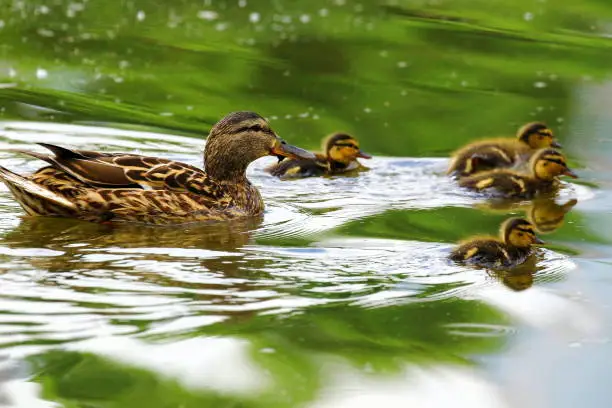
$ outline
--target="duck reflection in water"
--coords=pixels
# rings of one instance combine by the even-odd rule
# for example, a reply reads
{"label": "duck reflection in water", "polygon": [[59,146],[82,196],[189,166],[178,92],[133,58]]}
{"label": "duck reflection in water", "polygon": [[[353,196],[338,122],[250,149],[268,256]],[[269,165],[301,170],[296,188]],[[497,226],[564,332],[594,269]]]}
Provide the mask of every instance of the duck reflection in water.
{"label": "duck reflection in water", "polygon": [[[261,224],[264,217],[260,216],[217,223],[197,223],[178,226],[152,226],[128,223],[85,223],[75,220],[47,217],[25,217],[18,227],[3,237],[3,244],[11,248],[44,248],[63,252],[58,256],[31,257],[29,262],[38,269],[55,272],[102,269],[116,269],[113,265],[113,261],[108,259],[90,260],[92,251],[112,254],[115,251],[134,253],[139,260],[174,261],[183,257],[187,258],[192,262],[197,262],[205,269],[231,274],[237,272],[236,262],[228,262],[228,258],[242,258],[242,254],[235,253],[238,249],[249,243],[253,231]],[[195,250],[219,251],[218,255],[211,253],[210,257],[199,256]]]}
{"label": "duck reflection in water", "polygon": [[477,204],[476,208],[489,211],[507,213],[508,211],[517,210],[524,212],[525,218],[534,225],[538,233],[543,234],[548,234],[553,232],[560,228],[564,223],[565,217],[579,201],[572,199],[562,204],[558,204],[553,197],[547,197],[538,199],[525,203],[518,203],[511,201],[504,200]]}

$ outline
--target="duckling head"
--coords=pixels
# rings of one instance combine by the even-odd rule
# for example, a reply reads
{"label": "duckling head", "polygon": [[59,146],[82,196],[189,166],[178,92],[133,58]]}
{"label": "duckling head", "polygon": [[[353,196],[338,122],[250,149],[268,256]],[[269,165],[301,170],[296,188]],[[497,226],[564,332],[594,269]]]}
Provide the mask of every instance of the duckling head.
{"label": "duckling head", "polygon": [[529,146],[533,149],[538,149],[550,147],[561,148],[562,146],[559,142],[555,140],[553,132],[548,126],[540,122],[534,122],[530,123],[527,123],[518,130],[517,135],[518,139]]}
{"label": "duckling head", "polygon": [[327,156],[331,161],[347,165],[359,158],[371,159],[370,155],[360,150],[359,143],[354,137],[344,133],[334,133],[326,138],[324,141],[324,150]]}
{"label": "duckling head", "polygon": [[543,244],[544,242],[536,236],[534,225],[525,219],[523,218],[510,218],[503,223],[500,228],[500,235],[503,241],[508,245],[518,248],[528,248],[534,244]]}
{"label": "duckling head", "polygon": [[556,150],[552,149],[542,149],[534,154],[531,160],[533,174],[536,178],[541,180],[550,181],[561,175],[565,175],[574,178],[578,178],[577,174],[572,171],[567,165],[565,156]]}
{"label": "duckling head", "polygon": [[205,169],[207,174],[218,180],[239,180],[245,178],[246,169],[251,162],[267,155],[279,156],[293,158],[315,159],[314,154],[302,149],[288,144],[277,136],[265,119],[256,113],[246,111],[230,113],[213,126],[207,139],[204,154]]}

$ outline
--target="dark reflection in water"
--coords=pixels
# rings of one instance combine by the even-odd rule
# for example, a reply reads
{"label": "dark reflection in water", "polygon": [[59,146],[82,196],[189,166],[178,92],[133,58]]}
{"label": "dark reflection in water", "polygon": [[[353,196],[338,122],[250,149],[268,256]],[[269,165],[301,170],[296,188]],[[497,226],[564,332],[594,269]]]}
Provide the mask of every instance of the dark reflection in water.
{"label": "dark reflection in water", "polygon": [[[612,7],[600,1],[437,2],[322,0],[288,2],[257,0],[87,2],[34,0],[10,2],[0,14],[0,148],[28,148],[41,141],[85,149],[139,152],[201,165],[202,139],[212,124],[228,112],[247,109],[262,113],[285,140],[316,150],[322,136],[338,130],[355,135],[374,159],[367,163],[371,170],[352,177],[317,178],[284,182],[264,174],[265,159],[249,168],[249,179],[261,189],[268,208],[262,220],[175,228],[88,224],[70,220],[25,218],[5,188],[0,185],[0,347],[9,358],[0,362],[2,400],[14,406],[137,407],[352,407],[361,404],[388,406],[553,407],[608,407],[608,387],[595,379],[609,377],[605,364],[612,356],[592,345],[607,342],[610,313],[601,307],[611,291],[605,267],[610,263],[608,174],[609,138],[609,23]],[[457,189],[444,175],[447,153],[479,137],[511,136],[519,125],[536,120],[548,123],[565,147],[572,166],[584,167],[585,179],[564,185],[555,200],[512,203],[486,201]],[[476,270],[446,261],[453,242],[475,234],[491,233],[508,216],[526,216],[550,242],[520,267],[507,271]],[[1,151],[0,164],[10,169],[33,170],[41,163]],[[552,375],[543,376],[524,367],[541,367]]]}

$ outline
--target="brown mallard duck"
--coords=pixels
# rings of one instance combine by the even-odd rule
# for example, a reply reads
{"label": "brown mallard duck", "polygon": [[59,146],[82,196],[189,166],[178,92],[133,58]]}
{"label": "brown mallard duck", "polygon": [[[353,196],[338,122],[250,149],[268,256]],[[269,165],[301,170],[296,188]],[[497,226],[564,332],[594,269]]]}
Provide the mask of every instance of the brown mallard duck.
{"label": "brown mallard duck", "polygon": [[492,169],[519,166],[528,162],[531,156],[539,149],[552,147],[561,148],[560,144],[555,140],[552,130],[542,123],[534,121],[523,126],[518,130],[516,138],[509,138],[487,139],[474,142],[463,147],[453,153],[447,172],[450,176],[463,177]]}
{"label": "brown mallard duck", "polygon": [[247,180],[245,172],[250,162],[267,155],[306,159],[314,159],[314,154],[287,144],[274,133],[265,119],[253,112],[236,112],[228,115],[213,126],[208,137],[204,154],[205,170],[183,163],[161,158],[122,153],[106,153],[71,149],[43,143],[38,143],[50,150],[52,155],[26,151],[21,152],[50,163],[30,176],[21,176],[0,166],[0,176],[28,215],[69,217],[92,221],[127,221],[151,224],[175,224],[191,222],[230,219],[261,214],[265,206],[258,189]]}
{"label": "brown mallard duck", "polygon": [[274,176],[282,178],[295,178],[338,174],[360,169],[365,169],[357,159],[358,158],[371,159],[370,155],[360,150],[359,143],[354,137],[344,133],[335,133],[323,139],[323,146],[324,154],[317,153],[315,159],[286,159],[275,164],[267,168],[267,171]]}
{"label": "brown mallard duck", "polygon": [[473,237],[460,243],[450,254],[449,258],[455,262],[471,264],[479,266],[494,268],[505,268],[517,266],[525,261],[532,252],[532,245],[545,243],[536,236],[534,226],[528,220],[521,218],[510,218],[501,225],[499,239],[491,236]]}
{"label": "brown mallard duck", "polygon": [[481,172],[458,180],[460,186],[495,197],[516,198],[531,198],[539,194],[554,191],[558,184],[558,176],[565,175],[574,178],[579,178],[567,165],[564,155],[553,149],[543,149],[534,154],[530,162],[531,174],[525,174],[509,169],[500,169]]}

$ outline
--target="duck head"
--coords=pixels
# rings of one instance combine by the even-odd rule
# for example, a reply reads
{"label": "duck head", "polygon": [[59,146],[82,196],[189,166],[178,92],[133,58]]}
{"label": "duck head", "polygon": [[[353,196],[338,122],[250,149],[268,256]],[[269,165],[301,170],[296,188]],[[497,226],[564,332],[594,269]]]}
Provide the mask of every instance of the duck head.
{"label": "duck head", "polygon": [[517,133],[517,136],[520,141],[527,144],[533,149],[538,149],[550,147],[557,148],[561,148],[562,146],[559,142],[555,140],[553,132],[548,126],[540,122],[533,122],[526,124],[519,129]]}
{"label": "duck head", "polygon": [[542,240],[536,236],[534,225],[525,219],[523,218],[510,218],[503,223],[500,228],[500,238],[508,245],[518,248],[528,248],[532,245],[537,244],[545,244]]}
{"label": "duck head", "polygon": [[256,113],[247,111],[230,113],[213,126],[207,139],[204,154],[205,172],[212,177],[219,180],[240,180],[246,177],[245,172],[250,163],[260,158],[268,155],[292,158],[315,159],[314,154],[302,149],[288,144],[277,136],[265,119]]}
{"label": "duck head", "polygon": [[532,172],[535,177],[541,180],[550,181],[561,175],[565,175],[575,179],[579,176],[568,167],[565,156],[556,150],[552,149],[542,149],[534,154],[531,160]]}
{"label": "duck head", "polygon": [[323,147],[327,157],[331,161],[345,165],[347,165],[359,158],[370,159],[372,156],[362,151],[359,146],[359,142],[353,137],[344,133],[335,133],[325,138]]}

